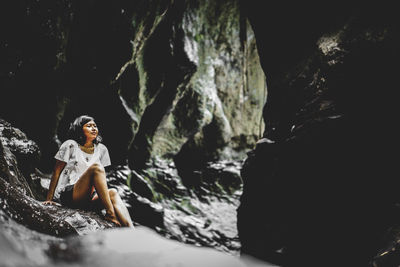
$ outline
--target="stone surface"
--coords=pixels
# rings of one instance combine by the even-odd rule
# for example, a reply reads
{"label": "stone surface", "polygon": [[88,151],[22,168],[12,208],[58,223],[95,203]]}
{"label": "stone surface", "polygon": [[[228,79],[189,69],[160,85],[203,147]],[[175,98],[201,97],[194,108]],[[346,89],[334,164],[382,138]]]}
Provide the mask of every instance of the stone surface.
{"label": "stone surface", "polygon": [[0,209],[0,257],[2,266],[46,266],[48,262],[49,258],[46,252],[48,250],[50,242],[61,242],[62,238],[44,234],[25,227],[9,217]]}
{"label": "stone surface", "polygon": [[[244,182],[240,208],[238,210],[238,228],[243,253],[248,253],[264,259],[288,266],[367,266],[383,247],[381,240],[389,227],[398,224],[398,211],[393,207],[399,200],[396,190],[397,171],[393,156],[398,146],[396,125],[398,110],[393,89],[398,73],[397,63],[399,59],[398,47],[399,43],[398,28],[394,22],[396,16],[389,6],[351,6],[344,10],[338,7],[327,10],[318,5],[300,4],[289,10],[284,7],[271,8],[275,14],[266,15],[255,1],[246,2],[268,83],[268,97],[263,116],[266,124],[264,137],[253,151],[249,153],[241,172]],[[280,25],[286,20],[291,23]]]}
{"label": "stone surface", "polygon": [[0,119],[0,160],[2,168],[2,177],[12,184],[20,188],[27,194],[32,197],[42,199],[46,198],[40,184],[40,180],[42,175],[36,167],[40,160],[40,150],[36,143],[31,140],[19,129],[14,127],[6,121]]}
{"label": "stone surface", "polygon": [[[165,266],[216,266],[220,267],[227,266],[249,267],[254,266],[273,266],[253,259],[243,259],[207,248],[203,248],[190,245],[186,245],[179,242],[161,237],[153,231],[144,227],[138,227],[134,230],[119,230],[105,231],[100,234],[86,236],[83,238],[71,238],[66,241],[62,250],[54,247],[50,247],[50,253],[54,258],[54,260],[82,266],[101,266],[137,264],[139,266],[148,267]],[[73,250],[75,258],[70,258]],[[63,256],[68,257],[63,260]]]}
{"label": "stone surface", "polygon": [[47,206],[36,200],[24,194],[20,189],[16,188],[0,178],[0,200],[1,210],[11,218],[23,225],[31,229],[47,234],[57,236],[65,236],[75,234],[86,234],[90,232],[113,227],[113,225],[104,220],[101,215],[93,212],[80,211],[58,206]]}
{"label": "stone surface", "polygon": [[230,255],[207,248],[184,244],[161,236],[149,228],[139,226],[135,230],[121,229],[113,231],[104,231],[81,236],[73,236],[66,238],[58,238],[33,231],[22,226],[0,212],[0,256],[2,266],[88,266],[133,265],[154,267],[159,266],[229,266],[251,267],[274,266],[247,256],[240,257]]}
{"label": "stone surface", "polygon": [[[236,227],[236,209],[239,204],[239,199],[241,192],[241,181],[238,175],[241,164],[223,161],[211,163],[204,169],[200,169],[188,174],[196,183],[184,183],[178,173],[172,162],[158,160],[140,172],[140,184],[146,184],[147,189],[152,187],[151,202],[163,208],[163,226],[154,228],[160,233],[166,237],[190,244],[209,247],[235,255],[239,252],[240,244]],[[134,173],[128,182],[135,192],[135,180],[139,178],[139,173]],[[224,180],[237,181],[229,186],[224,186]]]}

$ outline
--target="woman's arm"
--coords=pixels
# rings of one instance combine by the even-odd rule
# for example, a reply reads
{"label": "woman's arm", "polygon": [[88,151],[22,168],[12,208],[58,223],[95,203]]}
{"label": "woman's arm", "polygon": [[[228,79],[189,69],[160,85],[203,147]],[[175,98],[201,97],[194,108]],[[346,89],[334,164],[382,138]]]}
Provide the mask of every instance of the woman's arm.
{"label": "woman's arm", "polygon": [[54,204],[53,199],[55,190],[58,183],[59,177],[66,164],[65,162],[58,160],[56,160],[56,163],[53,172],[49,188],[48,193],[46,199],[47,200],[42,203],[44,204]]}

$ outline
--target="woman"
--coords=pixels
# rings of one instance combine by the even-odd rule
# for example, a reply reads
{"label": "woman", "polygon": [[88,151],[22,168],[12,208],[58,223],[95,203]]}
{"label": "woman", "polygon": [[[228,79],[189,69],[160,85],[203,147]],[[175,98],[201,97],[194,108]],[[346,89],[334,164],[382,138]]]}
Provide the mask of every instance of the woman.
{"label": "woman", "polygon": [[69,133],[70,139],[64,142],[55,156],[56,162],[52,176],[46,200],[43,204],[56,204],[52,201],[54,197],[64,205],[73,208],[91,209],[94,207],[101,205],[106,211],[105,219],[114,223],[118,226],[134,227],[129,212],[115,189],[109,189],[107,185],[106,176],[104,168],[111,164],[107,148],[101,143],[101,138],[98,133],[98,128],[93,118],[84,114],[74,120],[69,129]]}

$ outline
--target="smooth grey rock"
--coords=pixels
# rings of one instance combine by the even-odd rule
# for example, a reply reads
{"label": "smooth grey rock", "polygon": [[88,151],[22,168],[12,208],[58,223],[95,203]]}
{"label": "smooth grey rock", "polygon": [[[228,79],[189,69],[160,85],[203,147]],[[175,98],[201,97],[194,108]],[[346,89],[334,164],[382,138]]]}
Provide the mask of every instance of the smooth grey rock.
{"label": "smooth grey rock", "polygon": [[[67,239],[62,247],[56,244],[50,246],[49,251],[51,258],[62,266],[66,266],[79,264],[79,266],[125,266],[132,265],[144,267],[173,266],[198,267],[202,266],[219,267],[237,267],[274,266],[251,258],[243,259],[220,252],[213,249],[184,244],[180,242],[162,237],[152,230],[146,227],[140,226],[132,230],[128,229],[117,229],[104,231],[100,233],[87,235],[83,237]],[[74,255],[73,259],[70,255]]]}

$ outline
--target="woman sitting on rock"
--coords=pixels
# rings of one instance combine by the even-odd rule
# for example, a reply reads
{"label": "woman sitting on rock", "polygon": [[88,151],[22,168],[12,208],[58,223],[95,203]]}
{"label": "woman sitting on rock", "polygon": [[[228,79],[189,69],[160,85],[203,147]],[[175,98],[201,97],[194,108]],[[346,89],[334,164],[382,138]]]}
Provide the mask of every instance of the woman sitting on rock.
{"label": "woman sitting on rock", "polygon": [[109,155],[106,146],[100,143],[102,138],[98,135],[98,128],[93,118],[84,114],[74,120],[69,129],[69,135],[70,139],[64,142],[55,156],[56,162],[52,176],[46,200],[43,204],[54,204],[53,198],[59,200],[61,204],[72,208],[78,208],[91,210],[98,206],[106,209],[105,219],[114,223],[119,226],[134,227],[128,210],[124,204],[118,193],[115,189],[109,189],[107,185],[106,176],[104,168],[111,164]]}

